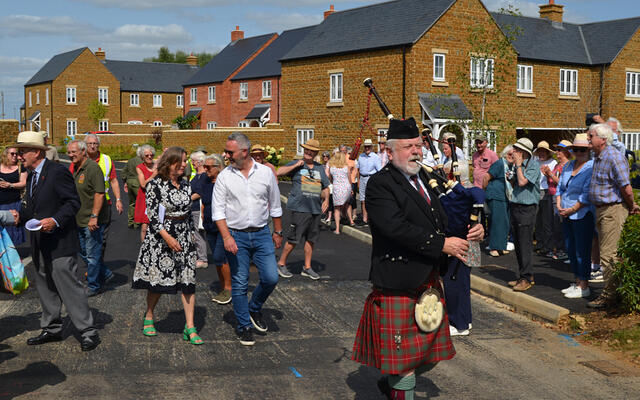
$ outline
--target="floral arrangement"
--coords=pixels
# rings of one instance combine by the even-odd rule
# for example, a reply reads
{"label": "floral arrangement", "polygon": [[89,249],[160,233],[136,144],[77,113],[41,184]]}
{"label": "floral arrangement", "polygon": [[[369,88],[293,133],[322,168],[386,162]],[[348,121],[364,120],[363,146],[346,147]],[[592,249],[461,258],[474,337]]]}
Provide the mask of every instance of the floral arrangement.
{"label": "floral arrangement", "polygon": [[284,147],[277,149],[271,146],[267,145],[265,147],[267,154],[265,158],[266,161],[277,167],[280,165],[282,159],[282,155],[284,152]]}

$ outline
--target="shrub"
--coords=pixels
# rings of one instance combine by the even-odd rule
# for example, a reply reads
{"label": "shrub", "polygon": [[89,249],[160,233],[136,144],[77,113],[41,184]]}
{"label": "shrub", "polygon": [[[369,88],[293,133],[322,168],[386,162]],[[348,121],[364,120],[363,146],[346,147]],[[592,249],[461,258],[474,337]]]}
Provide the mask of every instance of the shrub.
{"label": "shrub", "polygon": [[268,153],[265,159],[265,160],[275,166],[276,168],[281,165],[282,159],[282,155],[284,152],[284,147],[277,149],[266,144],[265,149]]}
{"label": "shrub", "polygon": [[620,259],[614,274],[619,283],[618,292],[621,296],[623,305],[628,311],[635,312],[640,311],[640,239],[640,215],[630,215],[625,222],[618,246],[618,255]]}

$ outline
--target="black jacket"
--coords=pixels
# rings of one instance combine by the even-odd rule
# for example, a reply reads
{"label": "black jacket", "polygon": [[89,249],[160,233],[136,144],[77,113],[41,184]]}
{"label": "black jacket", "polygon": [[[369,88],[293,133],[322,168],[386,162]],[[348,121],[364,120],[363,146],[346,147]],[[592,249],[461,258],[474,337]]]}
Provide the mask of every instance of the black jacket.
{"label": "black jacket", "polygon": [[46,218],[53,217],[60,226],[47,233],[39,231],[30,232],[32,255],[36,257],[38,249],[48,261],[59,257],[76,255],[79,250],[77,227],[75,217],[80,207],[80,202],[73,177],[65,165],[45,160],[37,183],[32,194],[30,190],[33,173],[29,174],[27,181],[25,194],[20,213],[20,223],[23,224],[33,218],[40,220]]}
{"label": "black jacket", "polygon": [[[447,256],[441,252],[444,245],[447,220],[444,210],[433,191],[428,188],[431,201],[431,207],[427,202],[409,182],[403,174],[391,164],[387,164],[381,171],[371,177],[366,188],[366,204],[372,236],[372,254],[370,280],[378,287],[397,290],[414,289],[426,281],[434,268],[446,267]],[[428,181],[422,169],[419,176],[427,188]]]}

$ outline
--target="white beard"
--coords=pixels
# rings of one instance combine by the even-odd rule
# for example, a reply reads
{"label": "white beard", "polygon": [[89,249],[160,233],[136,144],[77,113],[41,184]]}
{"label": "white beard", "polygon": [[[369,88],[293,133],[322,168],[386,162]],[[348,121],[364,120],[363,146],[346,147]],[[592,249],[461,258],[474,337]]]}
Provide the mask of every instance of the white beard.
{"label": "white beard", "polygon": [[421,167],[416,163],[410,161],[415,160],[421,160],[418,158],[411,158],[404,163],[400,163],[395,157],[392,161],[392,164],[398,169],[408,175],[415,175],[419,172]]}

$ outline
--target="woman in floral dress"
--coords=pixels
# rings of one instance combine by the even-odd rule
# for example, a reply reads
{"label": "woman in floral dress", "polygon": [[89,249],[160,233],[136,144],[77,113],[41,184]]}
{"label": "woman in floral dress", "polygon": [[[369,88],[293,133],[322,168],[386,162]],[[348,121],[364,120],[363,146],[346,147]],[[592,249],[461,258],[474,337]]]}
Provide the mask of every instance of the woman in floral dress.
{"label": "woman in floral dress", "polygon": [[[341,152],[336,152],[328,163],[328,167],[329,172],[328,176],[332,183],[333,187],[332,196],[334,208],[334,215],[336,226],[334,233],[339,234],[340,232],[340,227],[341,209],[347,204],[352,193],[352,187],[349,175],[349,169],[346,162],[346,156]],[[351,214],[347,212],[351,227],[354,225]]]}
{"label": "woman in floral dress", "polygon": [[156,337],[157,333],[153,324],[154,310],[161,294],[175,294],[180,291],[186,319],[183,338],[197,345],[203,343],[194,326],[196,249],[193,238],[194,228],[191,216],[191,189],[188,181],[183,176],[186,165],[186,151],[179,147],[171,147],[165,151],[158,163],[157,176],[146,184],[146,208],[150,224],[140,250],[133,276],[133,289],[147,289],[147,308],[143,324],[143,334]]}

